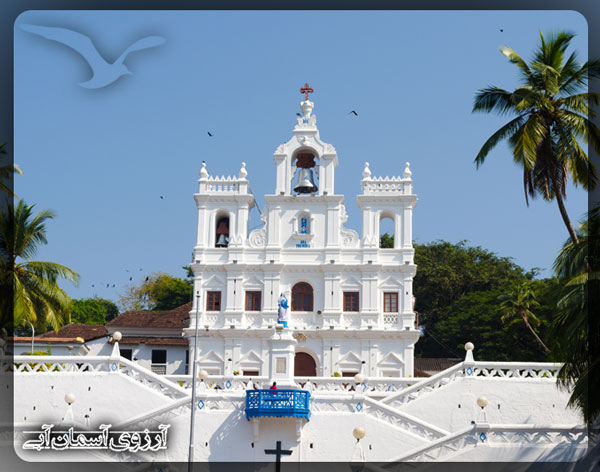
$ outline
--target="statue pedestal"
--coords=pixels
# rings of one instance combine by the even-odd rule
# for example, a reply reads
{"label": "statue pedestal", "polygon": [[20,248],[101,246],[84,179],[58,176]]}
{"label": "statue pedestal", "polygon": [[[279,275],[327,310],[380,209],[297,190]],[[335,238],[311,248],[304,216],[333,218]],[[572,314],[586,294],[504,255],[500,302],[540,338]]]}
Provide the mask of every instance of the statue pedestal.
{"label": "statue pedestal", "polygon": [[269,373],[270,383],[266,388],[269,388],[272,382],[276,382],[278,388],[299,388],[294,381],[294,368],[295,346],[297,342],[292,336],[291,330],[284,328],[279,324],[275,329],[275,333],[269,338],[270,350],[270,369]]}

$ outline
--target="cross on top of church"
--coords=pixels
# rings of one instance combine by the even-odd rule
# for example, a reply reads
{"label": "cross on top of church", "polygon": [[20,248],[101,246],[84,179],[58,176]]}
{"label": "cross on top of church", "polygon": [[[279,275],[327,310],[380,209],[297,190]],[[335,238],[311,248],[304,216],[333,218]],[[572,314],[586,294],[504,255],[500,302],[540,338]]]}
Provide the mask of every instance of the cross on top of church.
{"label": "cross on top of church", "polygon": [[300,89],[300,92],[305,94],[305,100],[308,101],[308,95],[309,93],[313,93],[315,91],[311,88],[310,88],[308,83],[305,83],[304,87]]}

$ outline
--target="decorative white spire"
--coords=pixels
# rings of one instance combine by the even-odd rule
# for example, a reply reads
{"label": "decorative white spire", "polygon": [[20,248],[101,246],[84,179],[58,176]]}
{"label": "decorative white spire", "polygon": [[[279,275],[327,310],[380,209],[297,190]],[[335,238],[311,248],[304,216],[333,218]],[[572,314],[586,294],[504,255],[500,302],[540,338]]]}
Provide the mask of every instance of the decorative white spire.
{"label": "decorative white spire", "polygon": [[369,167],[369,163],[367,162],[365,162],[365,166],[363,172],[363,179],[367,179],[371,176],[371,172]]}
{"label": "decorative white spire", "polygon": [[241,166],[238,176],[241,179],[245,179],[248,173],[246,170],[246,163],[242,161]]}
{"label": "decorative white spire", "polygon": [[202,166],[200,173],[200,178],[206,179],[209,175],[206,168],[206,162],[203,161]]}
{"label": "decorative white spire", "polygon": [[314,103],[311,101],[308,100],[300,102],[300,106],[302,111],[303,117],[306,119],[310,118],[312,111],[314,107]]}
{"label": "decorative white spire", "polygon": [[403,178],[406,179],[410,179],[412,174],[411,170],[410,169],[410,163],[408,162],[405,163],[406,166],[403,173]]}

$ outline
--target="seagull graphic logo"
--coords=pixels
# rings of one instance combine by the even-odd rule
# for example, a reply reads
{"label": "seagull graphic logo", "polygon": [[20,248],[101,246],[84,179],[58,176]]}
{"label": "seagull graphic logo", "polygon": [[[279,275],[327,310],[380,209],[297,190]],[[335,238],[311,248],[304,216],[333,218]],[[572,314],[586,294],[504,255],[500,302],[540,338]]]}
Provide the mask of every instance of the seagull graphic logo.
{"label": "seagull graphic logo", "polygon": [[131,75],[132,73],[123,62],[129,53],[162,45],[165,43],[165,39],[159,36],[148,36],[137,41],[127,48],[112,64],[106,61],[99,53],[89,37],[77,32],[68,29],[56,27],[50,27],[27,24],[21,24],[20,27],[25,31],[65,45],[71,48],[80,54],[87,62],[92,70],[93,75],[91,79],[78,85],[90,89],[97,89],[102,88],[111,84],[124,75]]}

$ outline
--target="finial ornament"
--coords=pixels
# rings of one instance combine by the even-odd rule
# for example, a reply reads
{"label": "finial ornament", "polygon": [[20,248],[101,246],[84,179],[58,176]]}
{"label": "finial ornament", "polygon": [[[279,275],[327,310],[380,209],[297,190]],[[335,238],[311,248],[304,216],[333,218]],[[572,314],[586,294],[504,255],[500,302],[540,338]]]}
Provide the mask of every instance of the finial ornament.
{"label": "finial ornament", "polygon": [[241,179],[245,179],[248,173],[246,170],[246,163],[242,161],[241,166],[238,176]]}
{"label": "finial ornament", "polygon": [[309,85],[308,83],[305,83],[304,88],[303,86],[300,90],[300,93],[303,93],[305,96],[305,101],[308,101],[309,97],[308,96],[309,93],[313,93],[314,91]]}
{"label": "finial ornament", "polygon": [[202,166],[200,173],[200,177],[203,178],[208,178],[209,175],[206,168],[206,163],[204,162],[203,161]]}
{"label": "finial ornament", "polygon": [[406,166],[403,173],[403,178],[407,179],[411,177],[412,173],[410,169],[410,163],[406,161],[405,166]]}
{"label": "finial ornament", "polygon": [[365,166],[363,172],[363,178],[366,179],[370,177],[371,176],[371,172],[369,167],[369,163],[367,162],[365,162]]}

